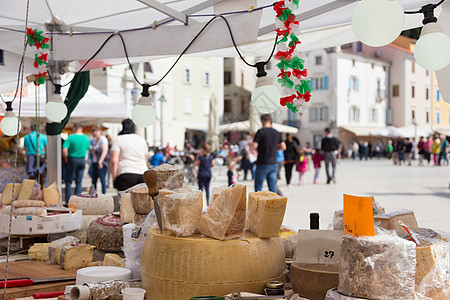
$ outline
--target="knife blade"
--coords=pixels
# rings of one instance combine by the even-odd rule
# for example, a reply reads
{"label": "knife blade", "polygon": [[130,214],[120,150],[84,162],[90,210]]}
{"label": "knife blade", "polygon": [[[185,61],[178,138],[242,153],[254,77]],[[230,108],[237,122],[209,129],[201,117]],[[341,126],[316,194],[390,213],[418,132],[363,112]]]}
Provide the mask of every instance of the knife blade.
{"label": "knife blade", "polygon": [[157,221],[160,232],[161,233],[163,233],[162,220],[161,208],[158,202],[157,196],[152,196],[152,197],[154,204],[155,214]]}

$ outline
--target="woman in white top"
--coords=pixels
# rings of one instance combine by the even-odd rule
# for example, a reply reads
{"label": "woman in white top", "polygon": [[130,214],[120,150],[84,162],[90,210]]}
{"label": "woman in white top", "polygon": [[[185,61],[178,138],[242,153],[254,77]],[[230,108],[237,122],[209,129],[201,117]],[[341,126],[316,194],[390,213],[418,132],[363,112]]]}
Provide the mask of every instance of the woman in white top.
{"label": "woman in white top", "polygon": [[110,163],[112,178],[113,176],[114,187],[120,191],[125,190],[137,184],[144,182],[143,178],[143,174],[148,168],[148,146],[146,141],[141,137],[135,134],[135,125],[131,119],[124,119],[122,122],[122,130],[115,139],[110,151]]}

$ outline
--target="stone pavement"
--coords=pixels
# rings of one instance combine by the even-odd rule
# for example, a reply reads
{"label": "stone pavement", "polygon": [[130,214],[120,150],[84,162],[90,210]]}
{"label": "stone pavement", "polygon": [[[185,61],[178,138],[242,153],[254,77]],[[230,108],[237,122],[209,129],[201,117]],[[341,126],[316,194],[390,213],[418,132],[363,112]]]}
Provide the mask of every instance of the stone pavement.
{"label": "stone pavement", "polygon": [[[431,228],[450,232],[450,167],[436,167],[432,166],[418,167],[417,161],[413,162],[413,166],[393,166],[392,161],[384,160],[363,161],[343,160],[337,164],[337,184],[325,185],[326,179],[324,166],[322,167],[318,185],[313,185],[313,170],[306,173],[306,186],[298,186],[298,173],[294,171],[291,186],[287,188],[284,177],[284,169],[281,173],[282,177],[278,185],[284,195],[288,197],[288,206],[283,224],[298,229],[309,229],[309,213],[314,212],[320,213],[320,228],[325,230],[332,221],[335,210],[342,209],[344,193],[363,196],[374,196],[377,201],[390,212],[406,208],[414,211],[420,227]],[[213,168],[213,176],[211,187],[227,184],[226,167],[221,166]],[[248,191],[254,191],[253,181],[239,181],[248,186]],[[91,181],[86,173],[82,185],[87,187]],[[116,190],[109,188],[108,194],[117,194]]]}

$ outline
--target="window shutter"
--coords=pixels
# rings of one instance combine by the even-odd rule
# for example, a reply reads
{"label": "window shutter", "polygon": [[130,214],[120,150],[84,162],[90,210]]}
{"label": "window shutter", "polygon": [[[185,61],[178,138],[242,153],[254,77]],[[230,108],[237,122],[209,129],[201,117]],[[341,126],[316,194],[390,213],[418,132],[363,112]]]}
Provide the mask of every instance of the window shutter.
{"label": "window shutter", "polygon": [[352,91],[353,90],[352,87],[352,80],[353,82],[351,75],[349,78],[349,90]]}
{"label": "window shutter", "polygon": [[310,82],[311,90],[314,90],[314,79],[315,78],[311,77]]}
{"label": "window shutter", "polygon": [[324,76],[324,90],[328,90],[328,76]]}
{"label": "window shutter", "polygon": [[328,106],[324,106],[323,109],[323,119],[326,123],[329,119],[329,117]]}
{"label": "window shutter", "polygon": [[309,110],[309,122],[313,122],[313,114],[314,112],[313,107],[310,107]]}
{"label": "window shutter", "polygon": [[357,87],[356,85],[356,91],[359,91],[359,78],[356,78],[356,83]]}
{"label": "window shutter", "polygon": [[437,101],[441,100],[440,99],[440,91],[438,88],[437,93]]}

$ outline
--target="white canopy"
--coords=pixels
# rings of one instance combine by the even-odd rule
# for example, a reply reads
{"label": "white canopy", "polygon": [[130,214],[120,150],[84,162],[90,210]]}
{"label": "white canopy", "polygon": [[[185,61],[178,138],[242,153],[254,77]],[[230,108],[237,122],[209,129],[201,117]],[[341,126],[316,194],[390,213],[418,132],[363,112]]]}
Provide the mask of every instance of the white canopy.
{"label": "white canopy", "polygon": [[400,127],[387,126],[387,127],[381,129],[370,131],[370,135],[376,136],[393,137],[407,137],[414,138],[415,136],[419,137],[421,136],[425,136],[425,137],[430,135],[434,132],[429,129],[419,128],[415,128],[410,126]]}
{"label": "white canopy", "polygon": [[[75,121],[83,123],[94,123],[96,124],[106,122],[111,123],[120,122],[127,117],[127,107],[125,101],[115,101],[108,97],[92,86],[89,86],[88,90],[71,115],[71,121]],[[36,115],[36,96],[34,84],[29,85],[24,87],[21,108],[21,118],[34,118]],[[38,91],[38,115],[41,117],[45,117],[45,112],[46,94],[45,87],[41,86]],[[13,108],[15,112],[18,112],[19,102],[18,95],[16,99],[13,103]],[[68,91],[69,87],[62,87],[62,96],[64,98]],[[14,96],[6,96],[8,97],[3,97],[5,101],[11,101]],[[3,102],[0,107],[0,111],[4,111],[5,106]]]}
{"label": "white canopy", "polygon": [[[251,132],[250,125],[250,121],[248,120],[246,121],[245,121],[230,123],[219,126],[220,131],[246,131]],[[298,128],[281,124],[273,123],[273,128],[274,128],[280,132],[285,133],[289,133],[294,134],[298,133]],[[258,129],[262,127],[260,123]]]}

